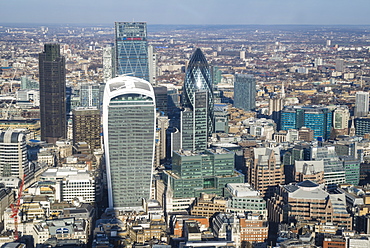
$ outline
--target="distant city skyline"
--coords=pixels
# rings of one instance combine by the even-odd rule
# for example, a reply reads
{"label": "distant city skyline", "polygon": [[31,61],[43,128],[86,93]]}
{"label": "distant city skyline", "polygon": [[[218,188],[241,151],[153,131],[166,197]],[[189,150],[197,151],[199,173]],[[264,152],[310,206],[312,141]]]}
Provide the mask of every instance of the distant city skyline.
{"label": "distant city skyline", "polygon": [[117,21],[143,21],[149,24],[203,24],[257,24],[274,25],[281,24],[346,25],[370,25],[370,18],[367,11],[370,7],[370,2],[363,0],[354,1],[349,4],[347,0],[328,1],[316,0],[308,1],[282,0],[278,1],[274,0],[237,0],[226,2],[218,0],[188,1],[168,1],[164,0],[152,1],[139,0],[135,1],[122,1],[112,0],[93,2],[85,0],[75,1],[67,0],[60,2],[52,2],[43,0],[35,1],[17,0],[19,1],[0,1],[0,23],[84,23],[113,23]]}

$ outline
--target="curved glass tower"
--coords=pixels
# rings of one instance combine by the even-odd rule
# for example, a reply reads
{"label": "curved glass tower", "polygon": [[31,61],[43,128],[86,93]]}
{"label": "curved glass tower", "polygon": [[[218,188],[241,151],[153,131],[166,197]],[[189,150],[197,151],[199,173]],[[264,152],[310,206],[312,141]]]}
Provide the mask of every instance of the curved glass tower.
{"label": "curved glass tower", "polygon": [[[183,90],[183,107],[186,109],[183,112],[183,117],[186,116],[182,121],[182,129],[183,137],[182,148],[196,150],[206,148],[206,144],[197,144],[196,138],[202,136],[200,140],[207,142],[207,138],[213,133],[214,118],[213,111],[214,105],[213,88],[209,66],[204,55],[198,47],[191,57],[187,68]],[[193,144],[189,147],[187,144],[190,139]],[[187,133],[190,137],[184,137]],[[188,118],[188,121],[184,120]],[[204,140],[204,134],[206,135]]]}
{"label": "curved glass tower", "polygon": [[107,173],[109,207],[116,210],[135,209],[142,207],[142,200],[150,198],[152,175],[152,168],[154,160],[155,138],[156,121],[155,118],[156,109],[154,92],[150,83],[142,79],[126,76],[121,76],[108,81],[105,88],[103,104],[103,118],[104,144]]}

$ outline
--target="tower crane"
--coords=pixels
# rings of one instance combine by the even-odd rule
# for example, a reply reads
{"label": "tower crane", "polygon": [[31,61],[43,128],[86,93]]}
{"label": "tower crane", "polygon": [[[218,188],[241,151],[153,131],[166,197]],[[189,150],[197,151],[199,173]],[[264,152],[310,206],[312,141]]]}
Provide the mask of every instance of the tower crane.
{"label": "tower crane", "polygon": [[10,207],[12,211],[12,215],[9,217],[14,218],[14,236],[15,240],[18,240],[19,236],[18,229],[18,214],[20,206],[20,201],[22,196],[24,184],[25,179],[25,175],[24,174],[20,185],[19,188],[17,199],[16,198],[15,204],[11,204]]}

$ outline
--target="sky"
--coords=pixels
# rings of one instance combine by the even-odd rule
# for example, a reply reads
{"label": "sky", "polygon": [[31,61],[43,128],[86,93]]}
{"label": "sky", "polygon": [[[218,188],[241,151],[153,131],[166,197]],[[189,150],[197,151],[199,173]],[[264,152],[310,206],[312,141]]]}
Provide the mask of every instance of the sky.
{"label": "sky", "polygon": [[264,25],[277,24],[348,25],[370,25],[370,0],[364,0],[236,0],[103,0],[99,1],[95,0],[0,0],[0,23],[39,23],[43,24],[62,23],[74,23],[109,24],[118,21],[144,21],[150,24],[198,24],[202,25],[211,24],[259,24]]}

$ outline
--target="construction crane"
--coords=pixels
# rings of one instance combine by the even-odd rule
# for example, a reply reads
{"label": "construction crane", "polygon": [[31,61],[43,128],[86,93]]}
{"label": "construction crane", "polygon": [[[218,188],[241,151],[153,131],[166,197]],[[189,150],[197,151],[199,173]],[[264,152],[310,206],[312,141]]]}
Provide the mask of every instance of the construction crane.
{"label": "construction crane", "polygon": [[18,195],[15,204],[11,204],[10,207],[12,211],[12,215],[9,217],[14,218],[14,237],[16,242],[19,238],[18,229],[18,214],[20,206],[20,201],[22,196],[24,183],[25,179],[25,175],[24,174],[20,185],[19,188]]}

